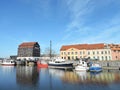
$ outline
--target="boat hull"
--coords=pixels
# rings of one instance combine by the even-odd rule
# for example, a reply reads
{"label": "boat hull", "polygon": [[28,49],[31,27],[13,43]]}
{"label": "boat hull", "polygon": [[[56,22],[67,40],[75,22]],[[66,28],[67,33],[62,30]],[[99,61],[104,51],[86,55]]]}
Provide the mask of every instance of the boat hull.
{"label": "boat hull", "polygon": [[2,61],[1,65],[6,66],[14,66],[15,64],[16,63],[12,60],[8,60],[6,59]]}
{"label": "boat hull", "polygon": [[48,64],[44,62],[45,63],[43,63],[39,61],[37,63],[37,67],[42,68],[48,68]]}
{"label": "boat hull", "polygon": [[53,64],[55,63],[51,64],[53,63],[48,63],[49,66],[54,66],[58,67],[56,66],[63,67],[72,67],[73,65],[73,63],[64,63],[66,64],[57,63]]}
{"label": "boat hull", "polygon": [[92,72],[101,72],[102,70],[102,68],[100,67],[90,67],[89,71],[90,70]]}
{"label": "boat hull", "polygon": [[7,66],[14,66],[16,64],[9,64],[3,63],[0,65]]}
{"label": "boat hull", "polygon": [[48,68],[48,65],[46,64],[37,64],[37,67],[42,68]]}
{"label": "boat hull", "polygon": [[75,68],[76,71],[87,71],[88,70],[87,67],[77,66]]}

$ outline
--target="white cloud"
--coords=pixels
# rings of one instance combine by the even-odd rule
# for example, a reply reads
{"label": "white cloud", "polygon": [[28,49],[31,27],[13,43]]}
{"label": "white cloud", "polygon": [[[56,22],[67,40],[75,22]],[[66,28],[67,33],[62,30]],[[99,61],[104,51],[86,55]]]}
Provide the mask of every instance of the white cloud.
{"label": "white cloud", "polygon": [[[94,1],[88,0],[66,0],[68,8],[71,13],[70,14],[71,18],[71,22],[67,25],[67,29],[65,30],[66,32],[64,33],[66,33],[61,42],[62,43],[64,44],[65,43],[70,39],[71,39],[71,42],[68,43],[89,43],[108,42],[109,43],[114,42],[119,40],[117,40],[119,36],[117,33],[119,33],[120,29],[119,23],[120,25],[120,20],[119,18],[120,14],[118,13],[117,13],[110,17],[112,18],[105,17],[108,19],[99,21],[98,20],[96,26],[87,25],[86,22],[88,18],[87,19],[87,15],[88,17],[92,15],[94,13],[95,13],[94,10],[96,11],[101,9],[102,8],[103,10],[103,7],[111,5],[111,4],[113,1],[114,0],[109,0],[102,2],[104,1],[98,1],[100,2],[93,0]],[[78,39],[78,37],[75,36],[77,36],[80,35]],[[98,14],[96,14],[96,15],[100,15]],[[113,36],[116,35],[116,37]],[[90,22],[93,23],[95,22]],[[83,36],[85,37],[80,37]],[[108,15],[109,17],[109,14]]]}

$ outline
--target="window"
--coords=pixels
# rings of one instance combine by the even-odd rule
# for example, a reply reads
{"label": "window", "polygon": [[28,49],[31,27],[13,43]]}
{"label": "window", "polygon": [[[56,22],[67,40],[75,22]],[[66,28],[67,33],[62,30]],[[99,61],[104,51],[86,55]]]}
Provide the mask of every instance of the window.
{"label": "window", "polygon": [[97,56],[98,61],[99,60],[99,56]]}
{"label": "window", "polygon": [[85,54],[84,50],[83,53],[84,54]]}
{"label": "window", "polygon": [[77,52],[74,53],[77,55]]}
{"label": "window", "polygon": [[105,54],[107,54],[107,51],[105,51]]}
{"label": "window", "polygon": [[70,60],[70,56],[68,56],[68,60]]}
{"label": "window", "polygon": [[111,57],[109,55],[109,60],[111,60]]}
{"label": "window", "polygon": [[80,52],[80,56],[82,53],[83,52]]}
{"label": "window", "polygon": [[75,52],[71,52],[72,56],[74,53]]}
{"label": "window", "polygon": [[70,52],[68,52],[68,55],[70,55]]}
{"label": "window", "polygon": [[74,59],[74,56],[72,56],[72,59]]}
{"label": "window", "polygon": [[104,60],[104,57],[102,55],[102,60]]}
{"label": "window", "polygon": [[88,52],[88,55],[90,55],[90,52]]}
{"label": "window", "polygon": [[107,57],[108,56],[105,56],[105,60],[108,60]]}
{"label": "window", "polygon": [[76,55],[76,61],[78,59]]}
{"label": "window", "polygon": [[93,52],[93,56],[95,54],[94,50]]}
{"label": "window", "polygon": [[97,51],[97,54],[99,54],[99,51]]}
{"label": "window", "polygon": [[107,52],[110,54],[110,51]]}
{"label": "window", "polygon": [[103,54],[103,51],[101,51],[101,54]]}

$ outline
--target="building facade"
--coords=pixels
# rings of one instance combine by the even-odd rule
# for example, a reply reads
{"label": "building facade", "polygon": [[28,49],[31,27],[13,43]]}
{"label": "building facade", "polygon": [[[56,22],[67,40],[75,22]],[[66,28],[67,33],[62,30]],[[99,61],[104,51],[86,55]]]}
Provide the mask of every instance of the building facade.
{"label": "building facade", "polygon": [[111,49],[112,53],[111,51],[112,55],[112,59],[115,60],[120,60],[120,44],[108,44],[108,45]]}
{"label": "building facade", "polygon": [[97,60],[102,60],[100,61],[107,60],[120,60],[120,51],[117,47],[114,52],[114,48],[113,50],[110,45],[112,44],[106,44],[102,43],[100,44],[84,44],[70,45],[65,45],[61,47],[60,52],[60,57],[64,59],[73,60],[83,58],[87,58],[89,57],[90,59]]}
{"label": "building facade", "polygon": [[40,57],[40,44],[39,46],[38,42],[25,42],[21,44],[20,44],[18,48],[18,55],[17,59],[28,59],[26,60],[31,59],[36,59],[36,57]]}

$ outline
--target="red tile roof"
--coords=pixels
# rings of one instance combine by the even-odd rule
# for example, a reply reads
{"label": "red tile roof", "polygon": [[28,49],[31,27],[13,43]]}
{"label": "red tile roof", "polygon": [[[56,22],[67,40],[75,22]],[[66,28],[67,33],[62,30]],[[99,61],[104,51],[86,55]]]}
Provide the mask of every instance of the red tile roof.
{"label": "red tile roof", "polygon": [[18,48],[33,48],[34,46],[37,42],[24,42],[18,46],[20,47]]}
{"label": "red tile roof", "polygon": [[120,44],[108,44],[108,46],[113,50],[117,50],[115,51],[119,50],[120,52]]}
{"label": "red tile roof", "polygon": [[70,49],[71,48],[75,48],[80,50],[85,49],[89,50],[94,49],[104,49],[105,45],[102,43],[100,44],[82,44],[70,45],[66,45],[61,47],[60,51],[64,51]]}

